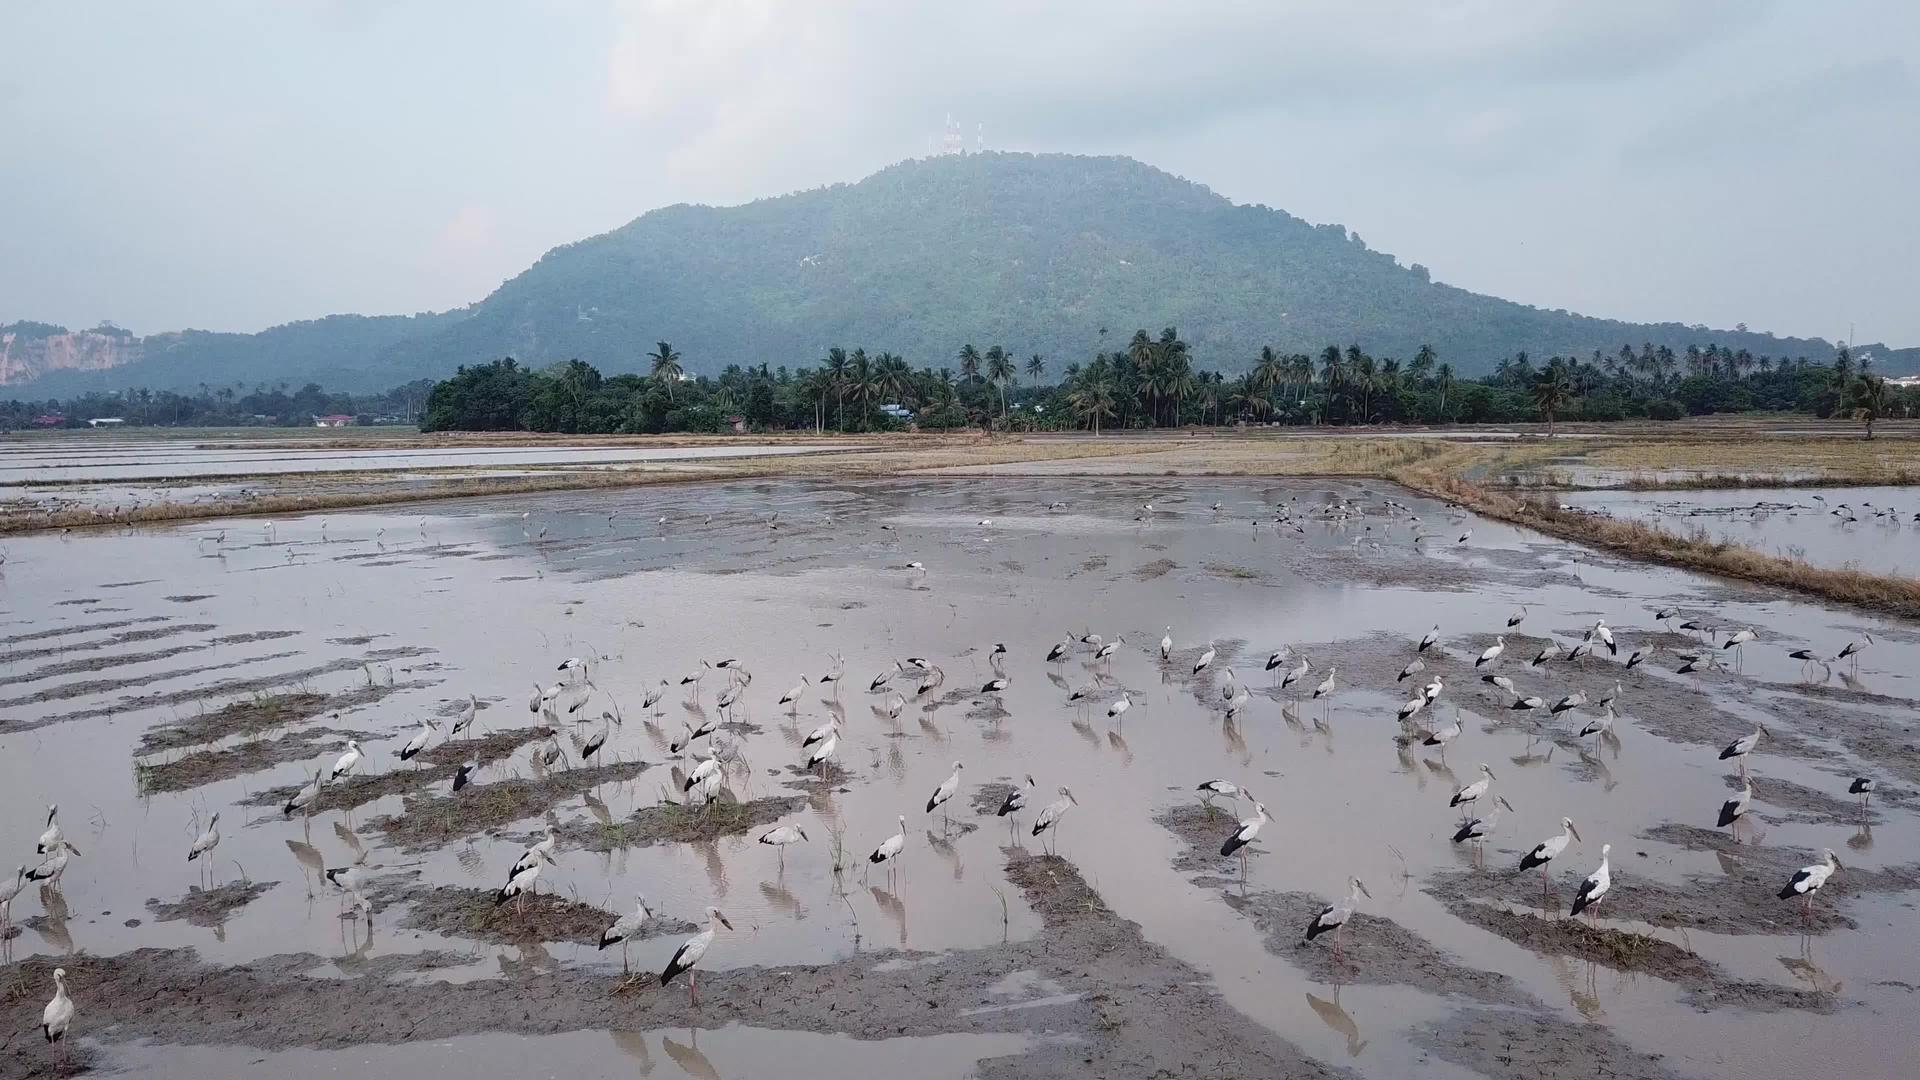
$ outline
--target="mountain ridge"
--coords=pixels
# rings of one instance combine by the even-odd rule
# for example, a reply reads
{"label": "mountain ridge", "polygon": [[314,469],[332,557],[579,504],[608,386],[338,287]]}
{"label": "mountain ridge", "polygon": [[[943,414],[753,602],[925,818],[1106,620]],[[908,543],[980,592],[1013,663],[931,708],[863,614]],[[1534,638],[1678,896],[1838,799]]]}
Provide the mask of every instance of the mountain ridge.
{"label": "mountain ridge", "polygon": [[[19,381],[0,347],[0,379],[36,389],[334,379],[328,388],[380,388],[508,354],[534,366],[579,357],[609,374],[640,370],[654,340],[671,340],[692,372],[713,372],[730,363],[808,365],[834,344],[893,351],[917,365],[950,366],[961,343],[997,344],[1067,363],[1122,345],[1135,327],[1179,326],[1199,365],[1242,370],[1265,344],[1294,353],[1357,341],[1374,354],[1406,357],[1429,342],[1464,375],[1488,371],[1503,355],[1614,353],[1621,344],[1718,345],[1776,356],[1824,357],[1834,346],[1823,339],[1600,318],[1524,305],[1433,281],[1424,267],[1371,249],[1341,225],[1315,225],[1263,204],[1236,204],[1202,185],[1127,158],[989,153],[909,159],[860,180],[723,207],[684,203],[658,208],[606,233],[559,245],[467,309],[413,316],[331,316],[242,336],[193,331],[145,337],[130,362]],[[1920,368],[1920,349],[1895,350],[1869,345],[1886,371]]]}

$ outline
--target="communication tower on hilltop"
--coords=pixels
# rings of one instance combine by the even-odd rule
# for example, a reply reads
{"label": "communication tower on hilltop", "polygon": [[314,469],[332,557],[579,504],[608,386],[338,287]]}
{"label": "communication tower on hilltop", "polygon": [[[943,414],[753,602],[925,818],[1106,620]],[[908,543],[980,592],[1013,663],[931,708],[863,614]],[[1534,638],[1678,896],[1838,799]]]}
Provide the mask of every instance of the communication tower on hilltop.
{"label": "communication tower on hilltop", "polygon": [[964,153],[964,138],[960,125],[949,112],[946,117],[945,128],[941,151],[942,155],[959,155]]}

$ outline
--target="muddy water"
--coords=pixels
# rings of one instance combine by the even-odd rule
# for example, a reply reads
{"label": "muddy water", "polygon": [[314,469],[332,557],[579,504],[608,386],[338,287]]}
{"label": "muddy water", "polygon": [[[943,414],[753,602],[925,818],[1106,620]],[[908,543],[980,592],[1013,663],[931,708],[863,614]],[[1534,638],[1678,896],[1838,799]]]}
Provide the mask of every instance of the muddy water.
{"label": "muddy water", "polygon": [[[696,920],[713,903],[731,918],[705,963],[716,972],[747,969],[774,994],[784,968],[850,962],[873,950],[977,950],[1048,933],[1006,872],[1006,845],[1039,843],[971,806],[975,786],[1033,774],[1040,806],[1063,784],[1077,796],[1056,845],[1118,916],[1212,979],[1226,1003],[1319,1060],[1373,1076],[1502,1074],[1497,1051],[1474,1050],[1478,980],[1343,979],[1259,926],[1265,896],[1342,895],[1350,873],[1370,884],[1367,914],[1512,985],[1498,1000],[1552,1039],[1693,1076],[1884,1075],[1911,1011],[1913,830],[1912,629],[1614,561],[1479,520],[1471,544],[1421,547],[1381,507],[1395,497],[1449,539],[1469,524],[1401,491],[1361,484],[987,479],[835,485],[771,482],[439,504],[402,515],[354,514],[10,542],[0,614],[0,813],[10,857],[29,861],[50,801],[78,849],[58,893],[22,895],[10,958],[190,945],[216,966],[299,952],[333,958],[320,974],[350,978],[387,959],[416,983],[551,979],[564,970],[620,975],[618,950],[525,936],[509,922],[409,930],[409,901],[384,899],[371,928],[345,921],[319,870],[356,860],[379,896],[492,888],[542,821],[537,811],[497,824],[393,756],[420,723],[479,698],[477,731],[495,736],[541,722],[526,699],[565,656],[594,657],[591,696],[559,724],[563,747],[618,712],[599,766],[652,763],[580,792],[549,776],[566,842],[543,880],[564,899],[620,912],[641,892],[665,919]],[[1532,949],[1450,911],[1462,898],[1530,912],[1539,892],[1504,871],[1571,815],[1585,836],[1557,866],[1560,905],[1610,842],[1619,904],[1734,982],[1820,989],[1826,1009],[1706,1008],[1712,988]],[[725,677],[707,671],[695,702],[678,680],[732,656],[754,673],[731,719],[746,760],[728,779],[739,800],[801,795],[809,841],[779,856],[744,833],[695,843],[646,843],[625,823],[672,792],[668,743],[684,720],[714,715]],[[1872,889],[1837,878],[1811,937],[1779,901],[1727,891],[1759,857],[1648,833],[1674,823],[1709,826],[1729,789],[1715,749],[1761,720],[1773,735],[1755,755],[1754,831],[1766,853],[1833,847]],[[1627,651],[1646,640],[1688,648],[1653,622],[1666,605],[1761,636],[1712,670],[1683,678],[1671,651],[1629,673],[1613,657],[1529,668],[1525,660],[1549,636],[1567,646],[1603,617]],[[1189,846],[1155,819],[1215,775],[1250,786],[1274,813],[1247,868],[1178,866]],[[1472,674],[1471,658],[1523,603],[1528,613],[1501,668],[1543,698],[1624,683],[1617,741],[1583,754],[1571,734],[1588,715],[1514,714]],[[364,735],[368,773],[391,778],[374,801],[289,821],[257,796],[300,783],[351,735]],[[1434,711],[1465,729],[1446,753],[1396,747],[1397,673],[1435,622],[1444,640],[1423,662],[1448,685]],[[1447,795],[1484,760],[1512,805],[1478,875],[1455,846]],[[138,753],[149,731],[292,690],[312,697],[209,743]],[[131,1044],[81,1024],[106,1061],[195,1076],[262,1051]],[[203,785],[143,795],[136,764],[178,763],[206,750],[262,754],[257,770],[220,765]],[[939,665],[945,682],[888,722],[867,682],[908,655]],[[1309,688],[1337,665],[1335,694],[1317,703],[1271,690],[1265,655],[1285,644],[1314,661]],[[1786,650],[1808,644],[1828,652],[1870,631],[1877,641],[1845,679],[1811,687]],[[943,986],[933,964],[924,991],[956,1022],[1010,1022],[991,986]],[[306,1051],[277,1045],[273,1060],[297,1075],[366,1060],[413,1069],[409,1047]],[[798,774],[799,739],[839,709],[847,721],[832,785]],[[614,1067],[622,1035],[544,1036],[532,1053]],[[240,905],[159,922],[155,914],[233,880],[272,885]],[[1126,638],[1107,663],[1083,649],[1060,667],[1042,658],[1067,631]],[[479,1076],[517,1072],[493,1036],[462,1036],[455,1049]],[[897,881],[861,868],[899,815],[909,824]],[[534,778],[526,744],[480,769],[478,793]],[[698,1036],[803,1051],[816,1035],[727,1029]],[[843,655],[839,691],[810,687],[790,716],[776,699]],[[214,810],[224,838],[210,867],[185,862],[186,848]],[[949,823],[924,802],[957,761],[965,765]],[[1886,790],[1863,815],[1843,792],[1857,771],[1881,775]],[[393,816],[431,824],[444,841],[424,848],[386,835]],[[633,966],[658,971],[681,935],[636,941]],[[966,1065],[1015,1051],[961,1042],[931,1058]],[[1226,668],[1253,693],[1234,723],[1222,720]],[[1312,509],[1342,497],[1379,511],[1341,523]],[[983,695],[993,644],[1005,643],[1007,690]],[[1253,526],[1283,504],[1303,531]],[[1628,902],[1638,880],[1668,907],[1651,912]],[[653,716],[640,700],[663,677],[675,684]],[[1219,658],[1198,680],[1187,672],[1211,638]],[[1104,716],[1124,687],[1134,694],[1123,724]],[[1090,683],[1094,709],[1066,705],[1067,691]],[[1171,623],[1176,656],[1163,666],[1156,643]],[[836,833],[850,869],[832,872]]]}
{"label": "muddy water", "polygon": [[425,449],[362,449],[346,451],[249,446],[210,448],[173,442],[141,443],[134,440],[89,450],[85,445],[44,448],[21,446],[0,448],[0,485],[89,480],[105,482],[185,476],[211,476],[346,471],[406,470],[428,468],[603,465],[647,461],[692,460],[814,452],[822,448],[801,446],[677,447],[664,448],[563,446]]}
{"label": "muddy water", "polygon": [[1920,571],[1920,499],[1910,487],[1857,487],[1853,488],[1738,489],[1687,491],[1569,493],[1555,498],[1568,505],[1641,520],[1684,533],[1703,531],[1713,539],[1738,543],[1770,553],[1802,559],[1817,566],[1850,566],[1871,571],[1912,575]]}

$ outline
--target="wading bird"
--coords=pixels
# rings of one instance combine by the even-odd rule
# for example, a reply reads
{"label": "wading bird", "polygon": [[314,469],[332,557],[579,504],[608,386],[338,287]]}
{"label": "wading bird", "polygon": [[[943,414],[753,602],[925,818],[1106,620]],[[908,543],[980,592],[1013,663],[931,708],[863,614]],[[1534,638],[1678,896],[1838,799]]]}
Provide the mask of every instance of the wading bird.
{"label": "wading bird", "polygon": [[1350,877],[1349,882],[1350,888],[1344,903],[1326,905],[1306,927],[1303,940],[1310,941],[1325,933],[1332,933],[1334,955],[1337,962],[1342,957],[1341,940],[1344,929],[1353,917],[1359,896],[1364,894],[1371,900],[1371,894],[1357,877]]}
{"label": "wading bird", "polygon": [[49,804],[45,829],[38,839],[36,849],[36,854],[44,854],[61,841],[63,834],[57,822],[57,816],[58,808],[57,804]]}
{"label": "wading bird", "polygon": [[1446,746],[1461,735],[1462,729],[1457,709],[1454,716],[1447,724],[1431,728],[1422,744],[1430,747],[1439,747],[1444,758]]}
{"label": "wading bird", "polygon": [[1598,904],[1605,898],[1611,886],[1609,858],[1610,852],[1610,844],[1602,843],[1602,859],[1597,869],[1582,881],[1571,906],[1570,916],[1577,917],[1584,911]]}
{"label": "wading bird", "polygon": [[1519,625],[1526,617],[1528,613],[1528,608],[1524,605],[1520,608],[1508,616],[1506,623],[1507,627],[1511,629]]}
{"label": "wading bird", "polygon": [[782,695],[777,704],[788,706],[790,714],[795,713],[800,699],[810,684],[809,679],[803,675],[799,683],[790,688]]}
{"label": "wading bird", "polygon": [[498,907],[510,900],[519,900],[515,908],[524,914],[526,896],[535,891],[539,875],[544,864],[536,859],[532,864],[514,874],[502,888],[494,896],[494,906]]}
{"label": "wading bird", "polygon": [[717,907],[706,908],[709,923],[707,929],[688,939],[675,952],[661,975],[661,985],[665,986],[683,971],[689,974],[689,998],[691,1004],[697,1006],[697,975],[696,966],[708,951],[720,926],[724,926],[730,930],[734,928]]}
{"label": "wading bird", "polygon": [[1597,735],[1605,736],[1612,731],[1616,716],[1611,704],[1607,703],[1603,707],[1603,713],[1601,717],[1588,721],[1576,735],[1581,738]]}
{"label": "wading bird", "polygon": [[1626,668],[1631,669],[1650,658],[1656,650],[1656,646],[1648,645],[1636,649],[1631,652],[1626,662]]}
{"label": "wading bird", "polygon": [[204,855],[209,855],[220,842],[220,835],[217,829],[219,815],[216,811],[210,818],[207,827],[193,843],[187,857],[189,862],[195,861]]}
{"label": "wading bird", "polygon": [[346,744],[346,749],[336,760],[328,774],[328,783],[336,782],[350,773],[358,766],[362,758],[362,754],[358,741],[350,739]]}
{"label": "wading bird", "polygon": [[552,823],[546,825],[543,837],[525,849],[512,865],[508,875],[510,879],[530,867],[542,862],[550,864],[554,862],[553,853],[557,844],[556,830]]}
{"label": "wading bird", "polygon": [[1717,827],[1734,827],[1741,818],[1747,813],[1753,793],[1750,778],[1743,778],[1743,789],[1726,800],[1721,807],[1717,822]]}
{"label": "wading bird", "polygon": [[1062,641],[1055,644],[1046,655],[1046,663],[1064,663],[1072,654],[1076,640],[1072,634],[1068,634]]}
{"label": "wading bird", "polygon": [[0,880],[0,930],[11,925],[10,905],[24,888],[28,872],[25,865],[17,866],[15,878],[10,881]]}
{"label": "wading bird", "polygon": [[409,761],[425,750],[436,730],[434,726],[430,720],[422,719],[421,724],[421,730],[411,737],[405,745],[397,752],[397,756],[403,761]]}
{"label": "wading bird", "polygon": [[621,944],[623,956],[623,971],[629,970],[628,947],[629,940],[641,930],[650,915],[644,896],[637,897],[636,909],[620,917],[601,934],[597,947],[602,951],[614,944]]}
{"label": "wading bird", "polygon": [[1853,780],[1848,789],[1848,793],[1860,796],[1863,809],[1870,803],[1871,796],[1877,785],[1876,779],[1869,777],[1858,777]]}
{"label": "wading bird", "polygon": [[1169,658],[1173,647],[1173,641],[1171,637],[1171,628],[1170,625],[1165,628],[1165,632],[1159,644],[1161,658],[1163,662]]}
{"label": "wading bird", "polygon": [[1281,682],[1281,689],[1286,689],[1306,675],[1311,669],[1309,658],[1302,657],[1298,664],[1291,668],[1283,678]]}
{"label": "wading bird", "polygon": [[1246,848],[1257,836],[1264,824],[1271,819],[1267,809],[1249,793],[1245,793],[1249,799],[1254,801],[1255,815],[1250,818],[1241,820],[1233,833],[1223,843],[1220,851],[1221,857],[1229,857],[1238,854],[1242,863],[1244,876],[1247,862]]}
{"label": "wading bird", "polygon": [[904,814],[897,817],[899,830],[880,844],[868,855],[869,865],[886,865],[890,882],[893,877],[898,859],[903,852],[906,838]]}
{"label": "wading bird", "polygon": [[1856,670],[1858,662],[1857,658],[1859,653],[1874,643],[1871,635],[1867,633],[1864,637],[1864,642],[1849,641],[1835,657],[1835,661],[1851,659]]}
{"label": "wading bird", "polygon": [[1606,626],[1603,620],[1599,620],[1589,632],[1589,640],[1596,640],[1608,648],[1610,655],[1617,655],[1618,649],[1611,629]]}
{"label": "wading bird", "polygon": [[1200,793],[1204,805],[1211,811],[1213,807],[1212,799],[1217,796],[1223,796],[1237,799],[1241,793],[1240,787],[1224,779],[1212,779],[1197,786],[1196,790]]}
{"label": "wading bird", "polygon": [[996,816],[1004,817],[1015,813],[1025,808],[1028,795],[1036,785],[1033,777],[1029,774],[1025,776],[1024,787],[1014,787],[1005,798],[996,812]]}
{"label": "wading bird", "polygon": [[66,1057],[64,1039],[70,1029],[76,1010],[66,986],[66,973],[64,968],[56,968],[53,973],[56,988],[54,996],[43,1009],[42,1020],[43,1036],[50,1045],[60,1044],[60,1056],[63,1063]]}
{"label": "wading bird", "polygon": [[1563,697],[1551,707],[1550,714],[1556,717],[1568,711],[1583,706],[1588,702],[1585,692],[1577,691],[1574,693]]}
{"label": "wading bird", "polygon": [[1580,838],[1572,818],[1562,818],[1562,832],[1539,843],[1524,856],[1519,865],[1519,871],[1540,867],[1544,891],[1548,886],[1547,865],[1564,852],[1573,840]]}
{"label": "wading bird", "polygon": [[1421,640],[1417,648],[1417,652],[1424,652],[1435,645],[1439,638],[1439,627],[1436,623]]}
{"label": "wading bird", "polygon": [[1131,707],[1130,689],[1123,688],[1122,697],[1110,705],[1107,711],[1108,718],[1117,720],[1124,717]]}
{"label": "wading bird", "polygon": [[758,843],[775,847],[779,853],[780,865],[784,866],[784,847],[809,839],[803,828],[797,825],[781,825],[766,831],[758,837]]}
{"label": "wading bird", "polygon": [[1757,725],[1754,731],[1735,740],[1722,749],[1718,757],[1720,761],[1732,759],[1737,761],[1741,775],[1746,775],[1746,757],[1754,750],[1765,731],[1763,726]]}
{"label": "wading bird", "polygon": [[1055,837],[1055,850],[1057,850],[1058,822],[1071,807],[1077,805],[1077,801],[1067,787],[1062,786],[1057,789],[1062,798],[1051,803],[1040,811],[1031,828],[1031,835],[1038,837],[1051,830]]}
{"label": "wading bird", "polygon": [[1486,763],[1481,763],[1478,768],[1481,775],[1480,779],[1457,788],[1450,798],[1449,806],[1465,808],[1476,802],[1489,791],[1491,782],[1497,777]]}
{"label": "wading bird", "polygon": [[1813,896],[1824,886],[1835,871],[1843,867],[1832,849],[1824,849],[1824,862],[1800,868],[1778,894],[1780,899],[1790,899],[1798,896],[1804,899],[1803,915],[1811,916]]}
{"label": "wading bird", "polygon": [[1495,796],[1492,802],[1492,809],[1484,816],[1478,816],[1471,818],[1460,826],[1450,838],[1455,844],[1471,841],[1477,844],[1483,841],[1497,829],[1499,818],[1503,810],[1512,810],[1510,803],[1502,796]]}
{"label": "wading bird", "polygon": [[1402,668],[1396,679],[1397,683],[1425,670],[1425,665],[1423,661],[1415,659]]}
{"label": "wading bird", "polygon": [[45,855],[42,862],[26,874],[27,880],[45,883],[56,886],[68,865],[70,856],[77,856],[81,854],[64,838],[57,842]]}
{"label": "wading bird", "polygon": [[312,780],[290,796],[283,808],[283,815],[290,818],[295,812],[309,808],[317,799],[323,786],[323,773],[317,770]]}
{"label": "wading bird", "polygon": [[1192,666],[1192,674],[1196,676],[1212,664],[1216,655],[1216,650],[1213,642],[1210,638],[1208,646]]}
{"label": "wading bird", "polygon": [[1504,634],[1496,637],[1495,644],[1482,651],[1474,663],[1476,668],[1483,666],[1499,658],[1506,649]]}
{"label": "wading bird", "polygon": [[[952,772],[948,778],[938,785],[929,798],[926,805],[926,812],[930,813],[937,807],[943,807],[958,791],[962,771],[964,767],[963,763],[955,760]],[[950,820],[943,808],[943,821],[950,826]]]}
{"label": "wading bird", "polygon": [[1493,674],[1482,675],[1480,680],[1494,686],[1510,694],[1516,693],[1514,685],[1511,679],[1503,675]]}

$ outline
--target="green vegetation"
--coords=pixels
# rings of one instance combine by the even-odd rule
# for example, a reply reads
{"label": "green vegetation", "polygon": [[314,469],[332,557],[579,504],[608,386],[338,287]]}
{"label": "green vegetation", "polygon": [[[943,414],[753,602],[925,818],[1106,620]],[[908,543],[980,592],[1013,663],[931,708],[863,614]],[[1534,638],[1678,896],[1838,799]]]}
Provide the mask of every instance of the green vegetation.
{"label": "green vegetation", "polygon": [[419,380],[381,393],[356,395],[326,391],[312,382],[289,394],[284,384],[273,388],[255,385],[251,390],[240,385],[212,388],[203,384],[193,393],[141,388],[112,392],[93,391],[73,398],[32,401],[12,400],[0,402],[0,431],[42,427],[84,428],[92,417],[118,417],[129,426],[202,427],[242,427],[251,426],[312,427],[316,417],[342,415],[354,417],[356,423],[414,423],[433,385],[427,380]]}
{"label": "green vegetation", "polygon": [[[1237,205],[1202,186],[1126,158],[991,153],[905,161],[862,180],[726,208],[681,205],[658,209],[608,233],[559,247],[468,309],[409,317],[338,316],[247,335],[192,331],[125,341],[132,367],[49,375],[34,387],[38,396],[138,385],[175,388],[283,379],[359,391],[420,377],[441,378],[478,358],[511,355],[535,369],[577,357],[610,376],[653,374],[639,342],[665,337],[685,353],[685,371],[715,377],[732,364],[747,369],[811,363],[833,341],[866,343],[873,354],[898,354],[913,367],[952,365],[954,344],[970,339],[1021,342],[1017,356],[1084,357],[1121,346],[1107,332],[1140,323],[1186,327],[1195,364],[1211,370],[1243,372],[1268,344],[1280,354],[1311,353],[1329,342],[1365,341],[1377,355],[1407,358],[1428,342],[1463,376],[1485,375],[1506,354],[1582,356],[1627,341],[1675,351],[1711,344],[1756,355],[1827,356],[1828,342],[1670,323],[1636,324],[1526,306],[1433,282],[1426,268],[1371,249],[1339,224],[1315,225],[1266,206]],[[1920,351],[1869,346],[1889,372],[1920,368]],[[1011,398],[1014,380],[983,351],[979,374]],[[22,341],[60,329],[20,323]]]}
{"label": "green vegetation", "polygon": [[927,430],[998,427],[1005,430],[1132,429],[1245,422],[1282,424],[1495,423],[1666,419],[1720,412],[1788,411],[1855,416],[1866,423],[1920,410],[1920,397],[1863,372],[1843,346],[1829,366],[1753,355],[1712,345],[1679,353],[1649,345],[1579,359],[1556,356],[1537,369],[1524,352],[1501,361],[1486,378],[1461,379],[1432,346],[1422,345],[1409,362],[1375,357],[1357,345],[1324,347],[1318,358],[1262,347],[1245,375],[1195,369],[1190,345],[1171,326],[1155,336],[1141,329],[1122,347],[1061,368],[1059,383],[1041,384],[1049,362],[1036,353],[1024,365],[1030,381],[1022,386],[1013,350],[964,344],[954,354],[958,368],[912,368],[898,355],[832,347],[814,368],[727,367],[717,378],[684,375],[681,354],[665,341],[650,354],[652,374],[606,376],[579,359],[531,372],[511,359],[470,367],[433,387],[422,429],[586,433],[719,432],[737,422],[755,429],[866,432],[899,428],[907,419]]}

